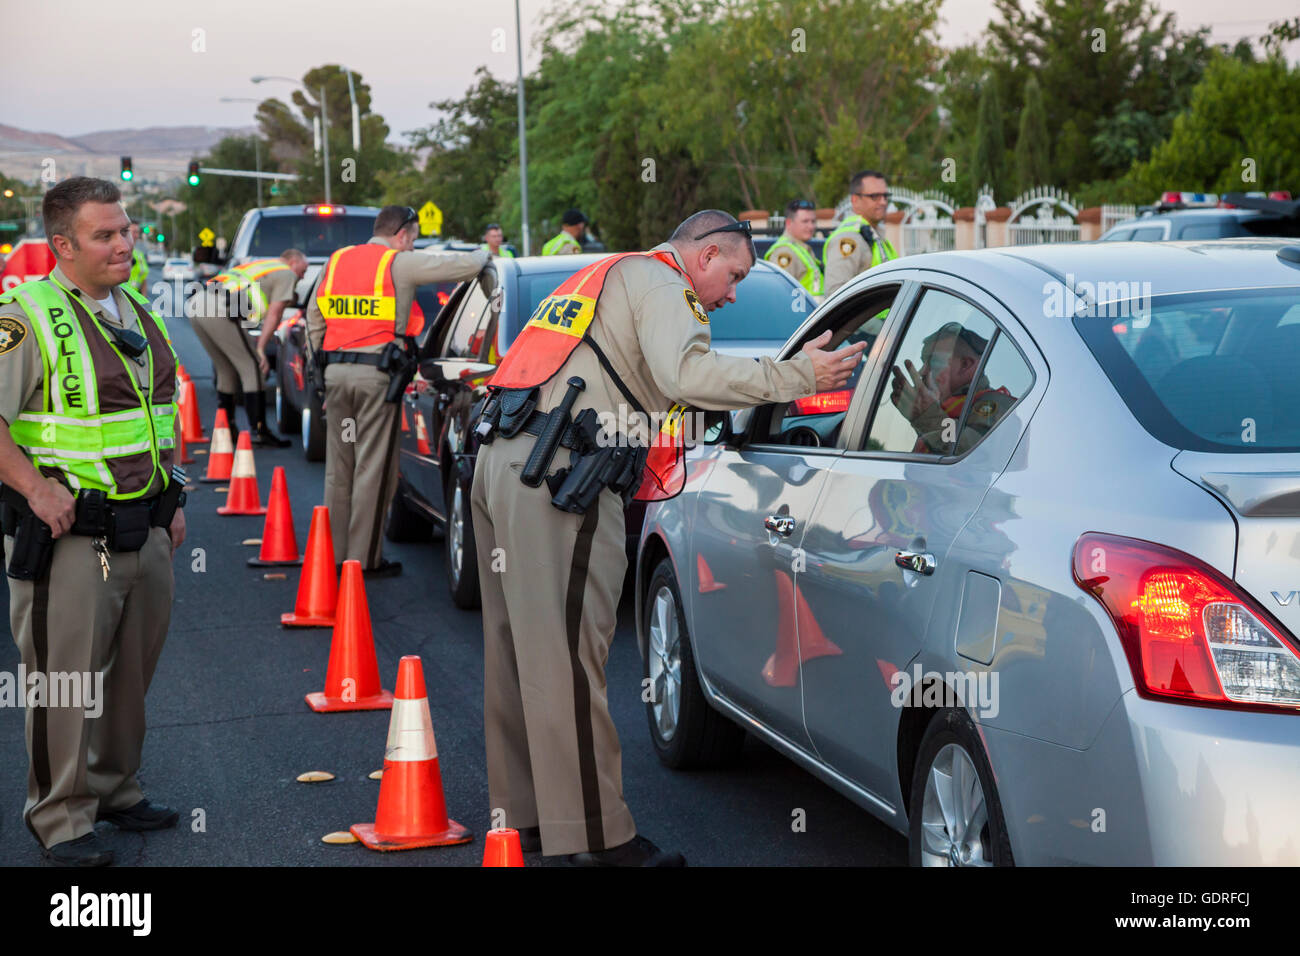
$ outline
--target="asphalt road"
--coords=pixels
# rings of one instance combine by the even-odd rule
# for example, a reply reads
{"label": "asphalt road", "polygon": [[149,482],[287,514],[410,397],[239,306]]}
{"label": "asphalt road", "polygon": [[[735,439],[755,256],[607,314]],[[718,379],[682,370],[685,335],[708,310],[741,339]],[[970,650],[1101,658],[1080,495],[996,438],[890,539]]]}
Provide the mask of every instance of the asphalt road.
{"label": "asphalt road", "polygon": [[[455,609],[446,593],[441,539],[427,544],[386,544],[386,554],[404,563],[402,577],[366,583],[383,686],[391,688],[401,655],[421,655],[449,814],[477,834],[468,846],[379,854],[357,845],[331,846],[319,841],[324,834],[374,819],[379,784],[366,775],[382,767],[389,712],[319,715],[309,710],[302,696],[323,686],[330,641],[330,630],[283,631],[277,619],[293,607],[298,571],[274,581],[244,562],[257,551],[240,541],[261,535],[262,518],[217,516],[226,496],[200,484],[186,507],[188,538],[175,560],[176,596],[169,636],[147,700],[149,725],[141,776],[147,795],[183,811],[179,829],[140,835],[98,825],[121,865],[293,865],[332,866],[479,865],[483,834],[490,825],[482,725],[482,634],[479,614]],[[624,600],[608,664],[611,709],[622,741],[624,790],[641,832],[663,847],[682,850],[691,865],[897,865],[906,863],[906,840],[765,745],[749,739],[737,764],[723,771],[680,773],[661,766],[649,744],[630,598]],[[23,709],[0,707],[0,865],[39,865],[39,848],[21,820],[27,780]],[[312,506],[322,500],[324,466],[306,462],[297,446],[255,454],[263,503],[276,464],[286,468],[299,547],[304,546]],[[210,364],[184,318],[169,322],[181,359],[196,382],[204,426],[210,429],[215,406]],[[0,671],[16,672],[19,656],[11,640],[0,641]],[[324,784],[299,784],[294,779],[307,770],[329,770],[337,779]],[[805,811],[806,830],[795,833],[791,821],[797,808]],[[194,549],[203,549],[206,571],[196,573]],[[0,589],[7,631],[8,589]],[[190,472],[200,476],[205,466],[201,456]],[[529,866],[553,862],[530,854]]]}

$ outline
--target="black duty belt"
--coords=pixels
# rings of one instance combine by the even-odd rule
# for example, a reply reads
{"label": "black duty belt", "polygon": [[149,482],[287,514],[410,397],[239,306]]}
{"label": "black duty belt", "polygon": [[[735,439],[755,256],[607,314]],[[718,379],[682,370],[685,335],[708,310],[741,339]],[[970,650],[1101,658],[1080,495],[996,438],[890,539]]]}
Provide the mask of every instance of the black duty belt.
{"label": "black duty belt", "polygon": [[[581,452],[587,451],[589,447],[589,440],[580,427],[574,422],[570,422],[561,434],[559,443],[561,447]],[[539,410],[533,412],[521,427],[521,431],[541,437],[550,418],[557,411],[543,412]]]}
{"label": "black duty belt", "polygon": [[[97,504],[93,498],[79,494],[76,499],[75,520],[68,533],[89,536],[99,536],[105,533],[114,519],[127,523],[130,517],[138,515],[142,518],[147,514],[150,526],[159,526],[154,521],[162,494],[131,501],[109,500]],[[18,521],[31,510],[24,498],[8,487],[0,487],[0,525],[6,535],[14,534]]]}
{"label": "black duty belt", "polygon": [[379,367],[381,363],[382,353],[365,353],[350,351],[321,351],[325,365],[336,364],[344,364],[365,365]]}

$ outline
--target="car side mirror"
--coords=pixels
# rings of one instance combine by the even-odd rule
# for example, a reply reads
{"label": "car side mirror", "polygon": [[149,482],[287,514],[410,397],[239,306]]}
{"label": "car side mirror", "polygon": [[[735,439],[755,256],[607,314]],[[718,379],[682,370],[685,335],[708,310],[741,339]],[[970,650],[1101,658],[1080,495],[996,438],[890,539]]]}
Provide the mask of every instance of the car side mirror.
{"label": "car side mirror", "polygon": [[462,386],[468,388],[474,388],[482,384],[497,369],[496,365],[469,359],[451,358],[449,359],[426,359],[420,362],[419,368],[421,376],[436,387]]}
{"label": "car side mirror", "polygon": [[709,422],[699,443],[706,445],[722,445],[728,448],[737,449],[743,446],[747,440],[746,429],[749,417],[747,408],[743,410],[718,413],[714,412],[706,413],[711,416],[720,415],[714,420]]}

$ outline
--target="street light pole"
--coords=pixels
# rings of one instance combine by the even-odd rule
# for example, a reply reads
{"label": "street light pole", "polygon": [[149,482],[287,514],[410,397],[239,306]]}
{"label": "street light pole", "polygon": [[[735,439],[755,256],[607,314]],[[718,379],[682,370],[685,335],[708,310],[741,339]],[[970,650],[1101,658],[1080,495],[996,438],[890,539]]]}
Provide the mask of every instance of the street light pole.
{"label": "street light pole", "polygon": [[525,118],[525,101],[520,10],[519,0],[515,0],[515,12],[516,24],[518,81],[517,92],[519,149],[520,155],[522,234],[523,256],[530,256],[530,245],[527,180],[527,160]]}
{"label": "street light pole", "polygon": [[340,67],[347,74],[349,93],[351,104],[353,150],[359,153],[361,147],[359,110],[355,94],[352,73],[345,65]]}

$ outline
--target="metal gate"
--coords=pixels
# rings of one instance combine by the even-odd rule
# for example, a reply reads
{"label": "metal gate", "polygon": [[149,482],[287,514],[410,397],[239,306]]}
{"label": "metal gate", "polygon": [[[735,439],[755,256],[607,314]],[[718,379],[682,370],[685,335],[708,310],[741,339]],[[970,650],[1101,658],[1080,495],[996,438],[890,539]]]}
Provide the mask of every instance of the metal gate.
{"label": "metal gate", "polygon": [[900,188],[891,190],[893,203],[904,208],[904,213],[900,226],[900,256],[931,252],[950,251],[955,248],[956,240],[954,219],[955,201],[950,197],[936,190],[919,193]]}
{"label": "metal gate", "polygon": [[[1080,230],[1077,220],[1078,209],[1071,197],[1065,192],[1054,187],[1038,187],[1021,194],[1012,205],[1012,212],[1008,222],[1008,241],[1010,245],[1027,245],[1079,241]],[[1061,214],[1055,212],[1059,207]]]}

